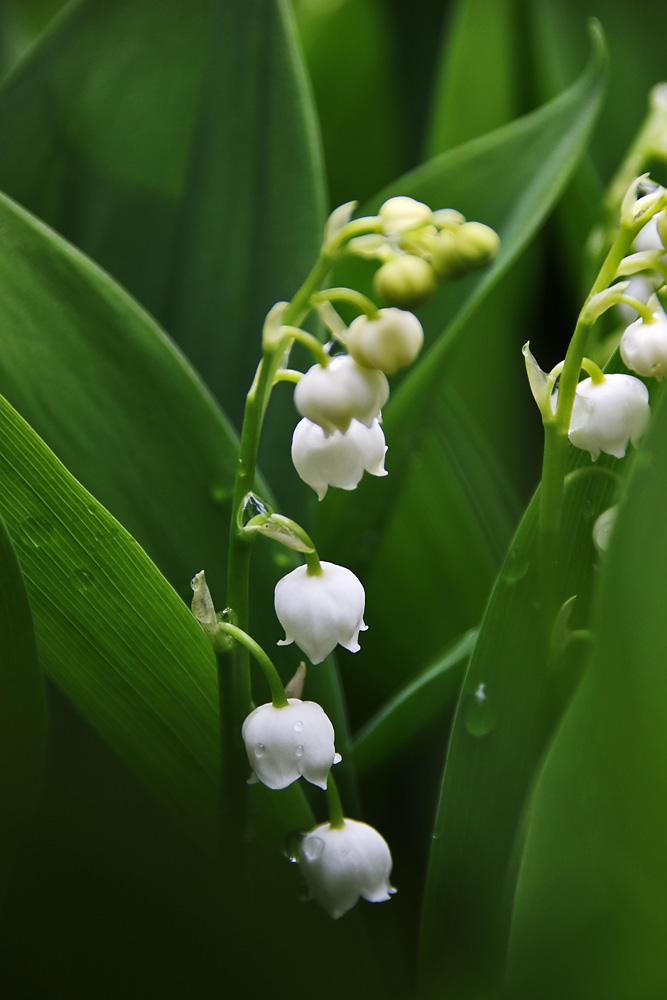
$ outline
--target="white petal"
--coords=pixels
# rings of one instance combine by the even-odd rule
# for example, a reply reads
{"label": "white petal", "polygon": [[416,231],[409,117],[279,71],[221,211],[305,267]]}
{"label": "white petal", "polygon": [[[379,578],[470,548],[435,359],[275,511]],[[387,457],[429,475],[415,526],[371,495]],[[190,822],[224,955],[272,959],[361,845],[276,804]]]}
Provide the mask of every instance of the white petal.
{"label": "white petal", "polygon": [[326,367],[314,365],[303,375],[295,387],[294,396],[295,406],[302,416],[321,426],[327,435],[335,430],[346,431],[352,419],[356,419],[370,427],[389,397],[389,386],[385,375],[380,371],[359,366],[349,355],[341,355],[332,359]]}
{"label": "white petal", "polygon": [[333,828],[327,823],[319,825],[304,837],[299,850],[299,862],[306,882],[313,897],[333,919],[337,919],[354,906],[360,897],[375,902],[387,900],[395,891],[389,882],[392,864],[391,853],[385,840],[373,827],[355,820],[345,819],[342,828]]}
{"label": "white petal", "polygon": [[299,699],[288,699],[288,706],[276,708],[270,703],[258,707],[245,720],[242,727],[242,734],[253,773],[251,782],[254,776],[269,788],[276,789],[285,788],[301,776],[325,790],[328,773],[335,760],[334,733],[333,726],[320,705],[313,702],[304,702]]}
{"label": "white petal", "polygon": [[590,377],[577,385],[569,432],[570,441],[577,447],[589,451],[594,462],[601,450],[618,458],[624,457],[629,440],[636,444],[646,428],[650,415],[647,388],[640,380],[625,374],[606,375],[602,383],[594,383]]}
{"label": "white petal", "polygon": [[274,599],[276,614],[287,635],[279,644],[288,644],[294,640],[313,663],[320,663],[339,643],[354,651],[358,650],[358,632],[366,627],[363,621],[365,594],[362,584],[350,570],[327,562],[321,562],[321,575],[308,575],[306,566],[299,567],[281,579],[276,586]]}

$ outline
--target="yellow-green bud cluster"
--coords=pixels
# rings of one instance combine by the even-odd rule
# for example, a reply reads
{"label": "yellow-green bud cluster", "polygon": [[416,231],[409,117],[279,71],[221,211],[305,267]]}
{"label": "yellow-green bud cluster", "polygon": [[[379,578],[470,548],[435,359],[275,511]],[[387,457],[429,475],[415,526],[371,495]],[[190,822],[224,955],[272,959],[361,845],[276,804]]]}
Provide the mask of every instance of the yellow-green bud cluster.
{"label": "yellow-green bud cluster", "polygon": [[403,196],[387,199],[380,208],[377,217],[382,233],[352,241],[349,248],[355,253],[376,258],[382,262],[374,278],[374,292],[383,304],[401,309],[414,309],[430,298],[436,292],[438,279],[454,280],[488,264],[496,257],[500,243],[497,233],[487,225],[474,221],[467,221],[461,213],[449,207],[433,211],[425,203]]}

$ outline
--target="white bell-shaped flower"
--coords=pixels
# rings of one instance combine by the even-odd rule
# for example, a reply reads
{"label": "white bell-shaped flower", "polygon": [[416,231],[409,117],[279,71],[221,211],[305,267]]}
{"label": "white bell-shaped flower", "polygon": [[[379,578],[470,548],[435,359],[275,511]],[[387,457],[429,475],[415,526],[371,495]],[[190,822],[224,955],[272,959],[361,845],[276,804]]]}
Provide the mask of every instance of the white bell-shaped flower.
{"label": "white bell-shaped flower", "polygon": [[277,616],[286,633],[285,639],[279,641],[278,645],[287,645],[295,642],[314,664],[322,662],[338,643],[353,653],[359,651],[358,634],[367,627],[363,621],[365,602],[365,591],[360,581],[349,569],[323,561],[318,574],[310,574],[304,564],[278,581],[275,589],[274,602]]}
{"label": "white bell-shaped flower", "polygon": [[321,426],[327,435],[337,429],[344,433],[354,418],[369,427],[378,416],[389,396],[389,387],[386,377],[381,371],[360,366],[350,355],[340,355],[333,358],[326,367],[317,364],[313,366],[299,379],[294,392],[295,406],[302,416]]}
{"label": "white bell-shaped flower", "polygon": [[384,459],[387,449],[383,432],[377,419],[368,427],[353,419],[346,432],[335,431],[328,436],[318,424],[303,418],[297,425],[293,434],[291,450],[292,460],[299,477],[316,492],[321,501],[330,485],[350,491],[356,488],[365,471],[376,476],[385,476]]}
{"label": "white bell-shaped flower", "polygon": [[653,322],[646,323],[641,317],[627,327],[621,338],[620,345],[621,356],[627,367],[644,377],[655,377],[660,381],[667,371],[667,316],[655,299],[648,303],[654,317]]}
{"label": "white bell-shaped flower", "polygon": [[411,364],[416,358],[423,343],[423,328],[414,313],[405,310],[392,307],[380,310],[376,320],[361,314],[352,322],[347,332],[346,345],[350,354],[360,365],[379,369],[387,374],[393,374],[400,368]]}
{"label": "white bell-shaped flower", "polygon": [[611,374],[605,376],[603,382],[594,383],[590,377],[577,384],[568,437],[574,446],[590,452],[594,462],[602,451],[618,458],[624,457],[629,440],[636,446],[649,421],[650,411],[646,386],[638,379],[625,374]]}
{"label": "white bell-shaped flower", "polygon": [[287,706],[276,708],[271,702],[260,706],[244,719],[242,734],[252,771],[249,783],[261,782],[271,789],[282,789],[302,777],[325,790],[330,767],[341,759],[335,751],[333,725],[319,704],[290,697]]}
{"label": "white bell-shaped flower", "polygon": [[391,854],[387,843],[377,830],[362,822],[345,818],[343,827],[333,827],[328,823],[321,824],[305,835],[300,845],[298,859],[302,873],[312,896],[333,919],[338,919],[353,907],[361,897],[371,902],[387,901],[396,891],[389,882],[392,866]]}

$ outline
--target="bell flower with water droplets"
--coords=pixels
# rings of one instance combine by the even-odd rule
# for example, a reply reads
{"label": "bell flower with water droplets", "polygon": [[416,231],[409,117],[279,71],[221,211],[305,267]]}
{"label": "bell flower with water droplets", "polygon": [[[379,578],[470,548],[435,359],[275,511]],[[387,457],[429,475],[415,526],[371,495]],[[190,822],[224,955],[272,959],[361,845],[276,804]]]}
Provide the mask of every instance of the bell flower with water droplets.
{"label": "bell flower with water droplets", "polygon": [[249,783],[261,782],[270,789],[283,789],[302,777],[325,790],[330,767],[342,758],[335,752],[333,725],[319,704],[290,697],[286,706],[276,708],[271,702],[260,706],[244,719],[242,734],[252,771]]}
{"label": "bell flower with water droplets", "polygon": [[420,322],[412,312],[392,307],[379,310],[377,318],[371,319],[364,315],[358,316],[351,324],[347,332],[345,344],[351,356],[362,366],[379,369],[387,374],[393,374],[400,368],[411,364],[416,358],[423,343],[423,331]]}
{"label": "bell flower with water droplets", "polygon": [[365,598],[364,586],[351,571],[343,567],[322,561],[319,573],[309,572],[306,565],[302,565],[285,576],[276,585],[274,599],[276,614],[286,633],[285,639],[279,641],[278,645],[287,645],[295,642],[314,664],[322,662],[338,643],[353,653],[359,651],[358,634],[367,627],[363,621]]}
{"label": "bell flower with water droplets", "polygon": [[589,377],[577,385],[568,436],[574,446],[590,452],[594,462],[602,451],[618,458],[624,457],[629,440],[636,446],[648,423],[650,412],[647,388],[639,379],[623,374],[605,375],[602,381],[595,382]]}
{"label": "bell flower with water droplets", "polygon": [[376,476],[385,476],[384,459],[387,449],[383,432],[377,419],[368,427],[353,419],[345,433],[336,430],[328,436],[319,425],[304,418],[296,426],[292,440],[291,452],[293,464],[300,478],[316,492],[319,500],[323,500],[329,486],[352,490],[356,488],[365,471]]}
{"label": "bell flower with water droplets", "polygon": [[391,850],[378,831],[363,822],[345,819],[340,827],[325,823],[318,826],[305,835],[299,847],[298,861],[311,895],[333,919],[338,919],[351,909],[361,897],[371,902],[387,901],[396,891],[389,883],[392,866]]}
{"label": "bell flower with water droplets", "polygon": [[653,322],[647,322],[641,317],[627,327],[620,339],[620,354],[627,367],[644,377],[655,377],[660,381],[667,371],[667,317],[654,296],[648,304],[653,316]]}
{"label": "bell flower with water droplets", "polygon": [[333,358],[326,367],[317,364],[313,366],[299,379],[294,392],[295,405],[300,414],[320,426],[326,434],[331,434],[335,429],[345,432],[354,418],[370,428],[389,397],[389,387],[386,377],[381,371],[360,366],[350,355],[340,355]]}

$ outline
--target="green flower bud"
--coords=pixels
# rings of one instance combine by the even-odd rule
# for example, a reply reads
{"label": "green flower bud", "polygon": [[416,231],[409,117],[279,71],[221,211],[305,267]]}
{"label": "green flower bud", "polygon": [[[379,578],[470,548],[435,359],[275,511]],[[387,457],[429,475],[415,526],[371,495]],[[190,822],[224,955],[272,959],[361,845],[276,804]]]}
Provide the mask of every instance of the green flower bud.
{"label": "green flower bud", "polygon": [[409,197],[399,196],[388,199],[380,208],[378,214],[384,232],[402,232],[418,228],[431,223],[432,219],[431,209],[427,205]]}
{"label": "green flower bud", "polygon": [[459,252],[468,269],[474,269],[484,266],[496,257],[500,246],[500,240],[497,233],[490,227],[480,222],[467,222],[459,227],[455,232]]}
{"label": "green flower bud", "polygon": [[451,228],[462,224],[466,222],[465,217],[455,209],[447,208],[436,210],[433,214],[433,220],[436,226],[440,228]]}
{"label": "green flower bud", "polygon": [[435,272],[440,279],[453,280],[461,277],[469,270],[469,266],[462,257],[459,248],[457,231],[445,229],[432,242],[430,246],[431,256],[431,264]]}
{"label": "green flower bud", "polygon": [[414,309],[433,295],[437,286],[436,277],[433,269],[427,261],[411,254],[403,253],[382,265],[375,274],[373,282],[374,292],[383,303],[405,309]]}

